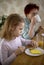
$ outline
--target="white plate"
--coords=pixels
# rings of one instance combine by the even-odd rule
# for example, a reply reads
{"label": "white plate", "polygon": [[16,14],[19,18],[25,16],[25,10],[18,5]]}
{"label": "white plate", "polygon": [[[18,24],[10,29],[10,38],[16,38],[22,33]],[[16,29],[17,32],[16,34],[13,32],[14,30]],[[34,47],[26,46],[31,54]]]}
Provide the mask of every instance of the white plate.
{"label": "white plate", "polygon": [[43,53],[39,54],[33,54],[31,53],[29,48],[26,49],[25,52],[27,55],[34,56],[39,56],[44,54],[44,50],[38,47],[39,48],[34,48],[37,50],[39,50]]}

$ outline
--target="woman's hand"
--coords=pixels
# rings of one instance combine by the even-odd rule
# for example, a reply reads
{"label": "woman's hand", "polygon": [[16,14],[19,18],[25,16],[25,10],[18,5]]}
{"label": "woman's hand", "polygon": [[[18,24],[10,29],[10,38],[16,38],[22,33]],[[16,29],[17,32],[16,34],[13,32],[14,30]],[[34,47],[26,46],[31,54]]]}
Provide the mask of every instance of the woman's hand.
{"label": "woman's hand", "polygon": [[18,47],[18,49],[16,49],[14,53],[17,55],[18,55],[24,52],[25,48],[24,46],[20,46],[22,47]]}
{"label": "woman's hand", "polygon": [[32,25],[34,26],[36,24],[36,20],[35,17],[32,17],[31,22]]}

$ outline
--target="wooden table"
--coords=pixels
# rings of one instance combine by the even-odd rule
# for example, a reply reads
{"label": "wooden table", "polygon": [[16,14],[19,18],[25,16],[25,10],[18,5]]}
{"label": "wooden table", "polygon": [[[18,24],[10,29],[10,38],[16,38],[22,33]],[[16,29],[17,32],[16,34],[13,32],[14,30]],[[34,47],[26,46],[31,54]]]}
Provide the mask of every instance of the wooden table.
{"label": "wooden table", "polygon": [[44,55],[36,57],[29,56],[24,53],[20,55],[10,64],[13,65],[44,65]]}
{"label": "wooden table", "polygon": [[[10,65],[44,65],[44,54],[40,56],[34,56],[36,57],[32,56],[29,56],[24,53],[23,53],[17,57]],[[44,32],[44,30],[40,32],[40,33]],[[35,37],[34,38],[35,40]]]}

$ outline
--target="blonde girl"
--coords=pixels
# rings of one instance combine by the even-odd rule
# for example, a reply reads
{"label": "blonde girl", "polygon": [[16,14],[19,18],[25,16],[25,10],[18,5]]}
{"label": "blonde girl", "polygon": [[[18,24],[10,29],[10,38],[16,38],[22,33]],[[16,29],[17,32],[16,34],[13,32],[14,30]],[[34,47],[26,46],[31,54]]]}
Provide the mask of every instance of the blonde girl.
{"label": "blonde girl", "polygon": [[31,41],[33,40],[28,40],[24,39],[20,36],[22,32],[22,30],[24,26],[24,21],[22,17],[18,14],[12,14],[8,16],[4,24],[2,37],[0,38],[4,39],[1,47],[1,51],[2,55],[1,53],[2,57],[1,55],[1,61],[2,65],[9,65],[9,63],[13,61],[16,57],[17,56],[23,52],[24,52],[25,48],[23,45],[32,45],[33,47],[33,45],[37,46],[37,44],[33,42]]}

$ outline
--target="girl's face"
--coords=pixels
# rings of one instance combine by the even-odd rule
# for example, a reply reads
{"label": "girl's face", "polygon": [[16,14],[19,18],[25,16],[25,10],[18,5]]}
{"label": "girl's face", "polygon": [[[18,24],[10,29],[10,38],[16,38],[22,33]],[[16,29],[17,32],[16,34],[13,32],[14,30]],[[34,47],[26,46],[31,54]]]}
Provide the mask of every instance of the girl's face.
{"label": "girl's face", "polygon": [[16,37],[20,35],[21,35],[23,27],[24,27],[24,23],[23,22],[19,24],[16,28],[14,32],[16,33],[13,33],[17,36]]}

